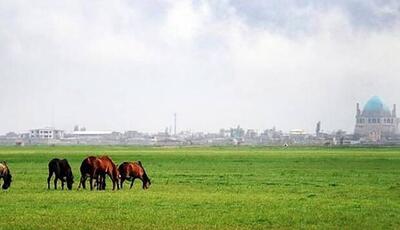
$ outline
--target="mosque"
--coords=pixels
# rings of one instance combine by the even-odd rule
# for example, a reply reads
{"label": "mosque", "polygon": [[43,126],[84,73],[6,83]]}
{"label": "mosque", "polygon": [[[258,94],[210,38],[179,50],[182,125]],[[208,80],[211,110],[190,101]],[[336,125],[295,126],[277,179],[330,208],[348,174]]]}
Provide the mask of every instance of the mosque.
{"label": "mosque", "polygon": [[384,104],[382,100],[377,96],[373,96],[365,105],[362,111],[360,109],[359,103],[357,103],[356,108],[356,122],[354,134],[356,137],[375,142],[384,141],[388,139],[394,138],[398,132],[398,128],[399,120],[396,114],[396,104],[393,105],[393,109],[391,111],[388,106]]}

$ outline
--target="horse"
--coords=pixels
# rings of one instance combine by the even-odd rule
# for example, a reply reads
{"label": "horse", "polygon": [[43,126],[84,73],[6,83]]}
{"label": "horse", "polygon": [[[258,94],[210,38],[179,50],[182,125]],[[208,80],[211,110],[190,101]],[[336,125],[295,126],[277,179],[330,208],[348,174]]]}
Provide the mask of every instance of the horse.
{"label": "horse", "polygon": [[[80,168],[81,175],[80,182],[78,189],[80,189],[82,185],[83,189],[86,189],[86,183],[87,177],[91,177],[93,175],[94,169],[94,162],[96,161],[97,157],[93,156],[89,156],[82,161]],[[92,182],[90,185],[91,191],[92,189]]]}
{"label": "horse", "polygon": [[142,165],[141,161],[136,161],[138,162],[124,162],[120,165],[118,169],[121,176],[120,187],[123,188],[123,184],[125,180],[131,181],[130,190],[132,187],[135,179],[137,178],[141,180],[142,182],[142,187],[143,189],[147,189],[150,187],[151,183],[150,179],[147,174],[143,166]]}
{"label": "horse", "polygon": [[9,168],[6,162],[5,161],[1,161],[3,162],[0,162],[0,180],[2,177],[4,182],[1,188],[5,190],[9,188],[11,184],[12,180],[12,176],[10,172]]}
{"label": "horse", "polygon": [[61,180],[62,184],[62,190],[64,190],[64,184],[66,181],[68,190],[72,189],[73,180],[73,176],[71,168],[67,160],[66,159],[62,159],[54,158],[49,162],[48,167],[49,171],[49,175],[47,179],[48,187],[49,190],[50,188],[50,182],[51,178],[55,173],[54,184],[54,188],[57,189],[57,180]]}
{"label": "horse", "polygon": [[111,159],[110,157],[106,156],[102,156],[97,158],[94,162],[94,169],[90,178],[91,179],[90,184],[91,182],[91,186],[94,178],[97,178],[97,189],[102,190],[106,189],[105,188],[105,175],[109,176],[113,184],[113,189],[111,190],[115,190],[116,185],[118,190],[119,188],[119,179],[120,177],[119,172],[117,167]]}

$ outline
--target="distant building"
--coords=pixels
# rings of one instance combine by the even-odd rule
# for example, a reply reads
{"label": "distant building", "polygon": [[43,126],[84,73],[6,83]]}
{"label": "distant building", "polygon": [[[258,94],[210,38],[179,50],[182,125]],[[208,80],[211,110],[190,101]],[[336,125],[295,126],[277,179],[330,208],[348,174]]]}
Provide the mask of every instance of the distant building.
{"label": "distant building", "polygon": [[384,104],[382,100],[378,97],[374,96],[366,103],[362,111],[360,110],[359,103],[357,103],[356,108],[356,123],[354,133],[356,137],[363,138],[367,139],[368,141],[372,141],[376,142],[390,138],[394,137],[398,131],[398,126],[399,120],[396,114],[396,106],[394,103],[392,111],[390,111],[389,107]]}
{"label": "distant building", "polygon": [[248,139],[253,139],[257,138],[258,134],[256,130],[252,129],[248,129],[246,132],[245,137]]}
{"label": "distant building", "polygon": [[125,137],[128,138],[135,138],[140,137],[142,136],[140,132],[136,131],[126,131],[124,134]]}
{"label": "distant building", "polygon": [[21,136],[14,132],[9,132],[4,136],[7,138],[11,139],[15,139],[20,137]]}
{"label": "distant building", "polygon": [[64,134],[64,132],[63,130],[59,130],[54,128],[48,127],[49,128],[38,129],[34,129],[30,130],[29,135],[30,138],[33,139],[59,139],[63,138]]}
{"label": "distant building", "polygon": [[113,132],[111,131],[88,131],[84,130],[86,131],[74,131],[73,130],[72,135],[77,136],[83,136],[81,137],[90,136],[109,136],[113,134]]}
{"label": "distant building", "polygon": [[289,131],[289,134],[292,135],[304,135],[305,133],[306,132],[302,129],[293,129]]}
{"label": "distant building", "polygon": [[80,125],[75,125],[74,128],[74,132],[79,131],[86,131],[86,128],[84,127],[78,126]]}
{"label": "distant building", "polygon": [[316,125],[316,135],[318,138],[321,132],[321,121],[318,121]]}
{"label": "distant building", "polygon": [[228,129],[220,129],[219,133],[219,137],[230,137],[231,131]]}
{"label": "distant building", "polygon": [[245,132],[243,128],[241,128],[238,124],[237,128],[231,128],[230,131],[230,137],[233,138],[243,138],[245,134]]}
{"label": "distant building", "polygon": [[289,131],[289,138],[292,144],[307,144],[309,143],[310,135],[306,134],[305,130],[301,129],[293,129]]}

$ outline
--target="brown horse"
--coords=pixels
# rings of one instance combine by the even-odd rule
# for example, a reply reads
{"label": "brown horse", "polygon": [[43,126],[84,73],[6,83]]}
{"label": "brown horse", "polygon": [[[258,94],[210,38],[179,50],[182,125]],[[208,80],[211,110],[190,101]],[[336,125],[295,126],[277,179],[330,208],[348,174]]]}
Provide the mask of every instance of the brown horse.
{"label": "brown horse", "polygon": [[73,180],[73,176],[71,168],[67,160],[66,159],[62,159],[54,158],[49,162],[48,167],[49,171],[49,175],[47,179],[48,187],[49,190],[50,188],[50,181],[53,174],[55,174],[54,184],[54,188],[57,189],[57,180],[61,180],[62,184],[62,191],[64,188],[64,184],[66,181],[67,185],[67,187],[70,191],[72,188]]}
{"label": "brown horse", "polygon": [[3,178],[4,182],[2,186],[2,189],[6,190],[7,189],[10,187],[12,180],[12,176],[10,172],[9,168],[6,162],[5,161],[1,161],[3,162],[0,162],[0,179]]}
{"label": "brown horse", "polygon": [[[93,174],[94,176],[94,170],[95,166],[94,165],[97,158],[98,157],[93,156],[89,156],[82,161],[80,168],[81,175],[80,182],[80,183],[78,187],[79,190],[82,185],[83,189],[86,189],[86,182],[87,178],[92,176]],[[90,184],[90,187],[92,191],[92,184]]]}
{"label": "brown horse", "polygon": [[106,156],[101,156],[96,159],[94,163],[94,170],[92,175],[90,179],[91,179],[91,185],[93,182],[93,178],[98,178],[97,183],[97,188],[100,190],[105,189],[105,177],[107,174],[110,178],[113,184],[113,190],[115,190],[116,185],[118,190],[119,188],[119,179],[120,177],[119,172],[117,167],[111,159],[110,157]]}
{"label": "brown horse", "polygon": [[132,187],[135,179],[137,178],[141,180],[142,182],[142,187],[143,189],[147,189],[150,187],[151,183],[150,179],[147,175],[146,171],[142,165],[141,161],[136,161],[138,162],[124,162],[120,165],[118,169],[121,176],[121,180],[120,183],[121,189],[122,189],[124,181],[126,180],[131,181],[130,190]]}

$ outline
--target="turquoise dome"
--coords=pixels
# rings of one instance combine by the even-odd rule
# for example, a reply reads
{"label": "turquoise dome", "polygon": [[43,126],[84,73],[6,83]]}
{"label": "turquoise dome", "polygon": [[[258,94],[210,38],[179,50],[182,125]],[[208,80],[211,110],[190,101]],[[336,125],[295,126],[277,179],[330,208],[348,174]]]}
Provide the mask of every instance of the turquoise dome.
{"label": "turquoise dome", "polygon": [[390,110],[383,102],[378,96],[373,96],[366,104],[364,107],[363,111],[363,115],[382,116],[390,116],[391,114]]}

